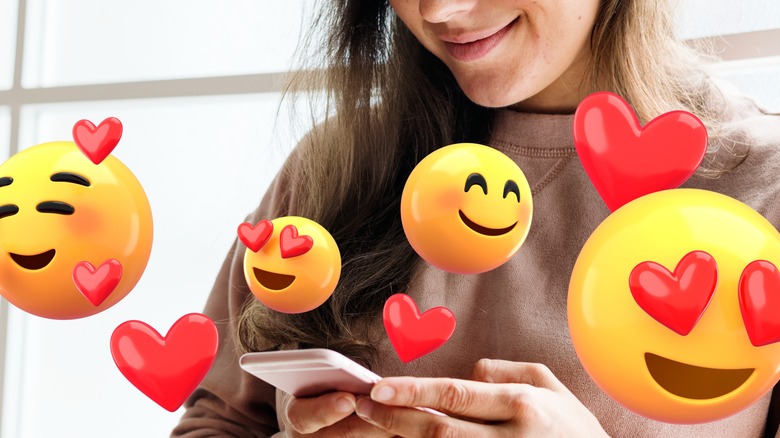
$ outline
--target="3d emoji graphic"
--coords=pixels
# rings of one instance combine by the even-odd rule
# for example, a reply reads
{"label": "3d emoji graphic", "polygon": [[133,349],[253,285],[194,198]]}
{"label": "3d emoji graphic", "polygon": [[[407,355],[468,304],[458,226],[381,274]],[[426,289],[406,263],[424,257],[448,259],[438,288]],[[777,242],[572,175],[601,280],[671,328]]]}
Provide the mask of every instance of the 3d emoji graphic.
{"label": "3d emoji graphic", "polygon": [[50,319],[72,319],[86,317],[100,312],[116,304],[132,290],[144,271],[151,251],[153,229],[150,205],[141,184],[126,166],[110,154],[121,136],[122,126],[118,119],[109,118],[96,127],[90,121],[80,120],[72,129],[75,142],[63,141],[40,144],[17,153],[0,166],[0,294],[15,306],[29,313]]}
{"label": "3d emoji graphic", "polygon": [[288,216],[269,220],[265,219],[256,224],[242,223],[238,228],[239,239],[247,246],[244,258],[244,272],[247,283],[254,296],[267,307],[280,312],[293,314],[306,312],[315,309],[327,300],[334,291],[341,273],[341,256],[337,245],[330,233],[316,222],[300,217]]}
{"label": "3d emoji graphic", "polygon": [[531,191],[525,176],[516,163],[502,153],[487,146],[470,143],[459,143],[440,148],[421,160],[411,173],[404,188],[401,201],[401,216],[404,230],[411,245],[420,256],[429,263],[445,271],[464,274],[473,274],[489,271],[505,263],[520,247],[528,234],[532,218],[532,206]]}
{"label": "3d emoji graphic", "polygon": [[386,332],[393,347],[401,360],[405,363],[415,360],[430,353],[445,344],[453,334],[456,326],[456,319],[453,313],[445,307],[436,307],[428,310],[421,314],[414,300],[406,294],[399,293],[393,295],[386,301],[383,311],[383,320]]}
{"label": "3d emoji graphic", "polygon": [[118,369],[135,387],[166,410],[173,412],[177,410],[203,379],[211,367],[216,357],[219,340],[218,329],[212,320],[203,314],[193,313],[182,316],[176,321],[165,336],[144,322],[135,320],[123,322],[112,332],[110,344],[112,357]]}
{"label": "3d emoji graphic", "polygon": [[707,148],[708,136],[704,124],[694,115],[685,111],[673,111],[660,115],[641,127],[633,109],[618,95],[607,92],[598,92],[587,97],[578,105],[573,122],[573,136],[579,159],[598,192],[611,211],[636,198],[656,191],[677,188],[693,174],[702,161]]}
{"label": "3d emoji graphic", "polygon": [[674,423],[693,423],[715,421],[743,410],[770,391],[780,377],[780,259],[780,234],[766,219],[745,204],[724,195],[696,189],[672,189],[641,196],[618,209],[599,225],[586,242],[574,266],[569,289],[568,313],[571,336],[576,352],[587,372],[604,392],[632,411],[656,420]]}

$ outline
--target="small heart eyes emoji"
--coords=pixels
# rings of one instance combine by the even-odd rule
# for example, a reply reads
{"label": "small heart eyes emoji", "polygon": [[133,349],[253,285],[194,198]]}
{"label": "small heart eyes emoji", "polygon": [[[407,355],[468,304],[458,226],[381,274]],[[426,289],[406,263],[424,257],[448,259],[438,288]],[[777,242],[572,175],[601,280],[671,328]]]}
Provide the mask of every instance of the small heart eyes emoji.
{"label": "small heart eyes emoji", "polygon": [[273,232],[273,223],[269,220],[265,219],[260,221],[256,226],[253,226],[247,222],[240,224],[237,231],[239,238],[245,246],[254,252],[259,251],[268,241],[271,237]]}
{"label": "small heart eyes emoji", "polygon": [[313,240],[310,236],[304,235],[299,236],[297,228],[291,224],[283,228],[280,234],[280,242],[281,256],[286,259],[302,255],[309,251],[313,246]]}

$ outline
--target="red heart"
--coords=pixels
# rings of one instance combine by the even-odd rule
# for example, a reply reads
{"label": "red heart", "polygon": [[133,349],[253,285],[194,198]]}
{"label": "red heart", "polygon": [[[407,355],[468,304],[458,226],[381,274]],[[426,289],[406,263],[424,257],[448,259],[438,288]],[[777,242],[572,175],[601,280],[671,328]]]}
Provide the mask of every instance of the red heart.
{"label": "red heart", "polygon": [[294,225],[290,224],[283,228],[280,234],[280,249],[282,258],[289,258],[299,256],[309,251],[313,246],[313,239],[309,236],[305,235],[299,236],[297,228]]}
{"label": "red heart", "polygon": [[121,279],[122,273],[122,266],[120,262],[114,259],[108,259],[101,264],[97,270],[89,261],[81,261],[75,267],[72,274],[73,281],[78,290],[95,306],[99,306],[115,289]]}
{"label": "red heart", "polygon": [[420,315],[417,305],[410,296],[399,293],[390,297],[385,304],[383,313],[384,325],[390,341],[401,360],[405,363],[415,360],[435,350],[447,342],[455,330],[456,322],[454,314],[448,309],[444,307],[436,307],[429,310]]}
{"label": "red heart", "polygon": [[122,323],[113,332],[111,338],[111,354],[116,365],[125,378],[143,393],[165,409],[172,412],[178,409],[202,380],[211,367],[216,356],[219,336],[217,328],[213,321],[205,315],[192,313],[182,317],[175,322],[164,338],[155,329],[143,322],[134,320]]}
{"label": "red heart", "polygon": [[117,118],[111,117],[102,121],[97,128],[90,120],[81,120],[76,123],[73,128],[73,135],[75,143],[84,154],[95,164],[99,164],[109,155],[119,142],[122,134],[122,124]]}
{"label": "red heart", "polygon": [[741,312],[749,338],[754,346],[768,345],[780,341],[780,271],[770,262],[763,260],[756,260],[747,265],[740,276],[739,285],[739,302]]}
{"label": "red heart", "polygon": [[246,222],[240,224],[237,231],[239,238],[248,248],[254,252],[259,251],[267,242],[271,238],[273,230],[273,223],[266,219],[260,221],[254,228],[250,223]]}
{"label": "red heart", "polygon": [[634,267],[629,276],[629,287],[636,302],[646,313],[662,324],[679,334],[685,336],[691,331],[703,314],[710,302],[717,283],[717,265],[713,257],[706,252],[696,250],[685,255],[676,266],[673,274],[663,266],[654,262],[645,261]]}
{"label": "red heart", "polygon": [[700,164],[707,149],[707,132],[702,122],[693,114],[683,111],[674,111],[663,114],[641,127],[636,115],[630,106],[618,95],[606,92],[599,92],[589,96],[580,103],[575,113],[573,127],[574,143],[581,162],[596,189],[611,211],[641,196],[661,190],[676,188],[689,178]]}

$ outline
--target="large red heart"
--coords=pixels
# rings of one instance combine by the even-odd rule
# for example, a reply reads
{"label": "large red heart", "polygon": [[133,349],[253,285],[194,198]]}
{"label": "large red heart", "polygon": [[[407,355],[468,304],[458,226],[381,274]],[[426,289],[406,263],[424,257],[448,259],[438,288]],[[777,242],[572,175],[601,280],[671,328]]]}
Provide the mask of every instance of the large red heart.
{"label": "large red heart", "polygon": [[693,114],[683,111],[673,111],[660,115],[645,126],[641,126],[634,111],[620,96],[607,92],[599,92],[589,96],[580,103],[575,113],[573,127],[574,143],[581,162],[596,189],[611,211],[639,197],[654,192],[678,187],[693,174],[702,161],[707,148],[707,132],[702,122]]}
{"label": "large red heart", "polygon": [[239,238],[244,245],[254,252],[259,251],[267,242],[271,238],[273,230],[273,223],[269,220],[265,219],[260,221],[256,226],[253,226],[247,222],[240,224],[237,231]]}
{"label": "large red heart", "polygon": [[217,354],[219,332],[213,321],[205,315],[194,313],[183,316],[175,322],[164,338],[155,329],[141,321],[127,321],[119,325],[111,335],[111,351],[113,359],[119,370],[136,388],[165,409],[172,412],[178,409],[202,380],[211,367]]}
{"label": "large red heart", "polygon": [[117,118],[111,117],[102,121],[97,128],[90,120],[81,120],[76,123],[73,128],[73,135],[74,141],[81,151],[95,164],[101,163],[112,151],[118,143],[121,137],[123,128],[121,123]]}
{"label": "large red heart", "polygon": [[765,260],[756,260],[747,265],[740,276],[739,287],[739,302],[741,312],[749,338],[754,346],[768,345],[780,341],[780,273],[775,265]]}
{"label": "large red heart", "polygon": [[309,251],[313,246],[313,240],[310,236],[304,235],[299,236],[297,228],[291,224],[283,228],[280,234],[280,247],[281,257],[285,259],[302,255]]}
{"label": "large red heart", "polygon": [[72,275],[72,280],[79,291],[95,306],[99,306],[115,289],[121,280],[122,272],[122,267],[120,262],[115,259],[108,259],[101,264],[97,270],[89,261],[80,261],[74,268]]}
{"label": "large red heart", "polygon": [[634,267],[629,276],[629,285],[632,295],[639,306],[654,319],[679,334],[685,336],[691,331],[703,314],[710,302],[717,284],[717,265],[713,257],[706,252],[696,250],[685,255],[677,265],[673,273],[658,263],[647,261],[641,263]]}
{"label": "large red heart", "polygon": [[389,339],[400,359],[405,363],[415,360],[435,350],[447,342],[455,330],[456,322],[454,314],[448,309],[444,307],[436,307],[429,310],[420,315],[417,305],[410,296],[399,293],[392,296],[386,301],[383,312],[384,324]]}

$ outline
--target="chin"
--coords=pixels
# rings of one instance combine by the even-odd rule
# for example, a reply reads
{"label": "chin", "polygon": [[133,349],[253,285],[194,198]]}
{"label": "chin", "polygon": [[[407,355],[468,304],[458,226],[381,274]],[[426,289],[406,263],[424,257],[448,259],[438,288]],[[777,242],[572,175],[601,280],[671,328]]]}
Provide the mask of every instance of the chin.
{"label": "chin", "polygon": [[517,93],[508,93],[506,88],[498,88],[487,90],[482,86],[477,89],[473,89],[468,87],[461,87],[468,99],[476,104],[488,108],[503,108],[524,100],[531,95],[517,95]]}

